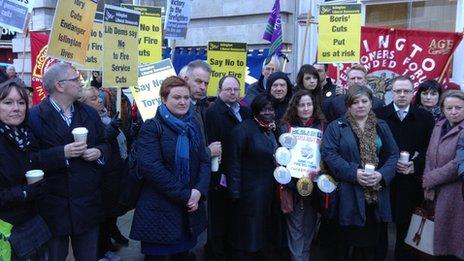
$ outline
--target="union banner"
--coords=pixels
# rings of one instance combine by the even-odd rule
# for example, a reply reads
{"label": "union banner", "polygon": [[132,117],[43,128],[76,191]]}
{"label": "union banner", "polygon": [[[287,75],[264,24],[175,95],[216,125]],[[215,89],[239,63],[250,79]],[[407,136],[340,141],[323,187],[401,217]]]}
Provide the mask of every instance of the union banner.
{"label": "union banner", "polygon": [[[427,79],[433,79],[442,80],[446,70],[449,66],[452,55],[464,36],[462,33],[399,29],[367,27],[362,27],[361,32],[361,52],[359,62],[365,66],[368,71],[368,82],[377,97],[389,99],[390,93],[390,83],[393,78],[399,75],[409,76],[414,81],[414,88]],[[347,70],[351,64],[341,64],[339,79],[343,87],[346,83],[347,79]],[[329,70],[329,76],[335,80],[337,77],[336,67],[331,66]]]}
{"label": "union banner", "polygon": [[34,105],[38,104],[47,97],[47,93],[43,86],[42,81],[42,77],[45,70],[47,68],[57,61],[57,60],[47,57],[48,38],[47,34],[31,32],[30,34],[31,44],[31,64],[32,72],[31,85],[33,89],[33,103]]}

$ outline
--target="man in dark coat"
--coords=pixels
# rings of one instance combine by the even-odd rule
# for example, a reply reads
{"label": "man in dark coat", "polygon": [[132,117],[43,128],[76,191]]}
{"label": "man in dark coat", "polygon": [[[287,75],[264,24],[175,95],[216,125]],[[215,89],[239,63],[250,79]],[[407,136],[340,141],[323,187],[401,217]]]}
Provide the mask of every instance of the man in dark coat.
{"label": "man in dark coat", "polygon": [[[327,99],[323,101],[323,111],[327,121],[329,123],[334,120],[345,114],[347,110],[345,103],[346,95],[339,95],[331,99]],[[367,86],[367,81],[366,74],[367,76],[367,71],[364,66],[359,64],[356,64],[349,68],[347,74],[348,79],[347,84],[349,88],[355,84]],[[384,102],[380,99],[374,96],[372,102],[372,107],[374,111],[384,106]]]}
{"label": "man in dark coat", "polygon": [[[53,237],[49,244],[50,254],[50,260],[65,260],[68,253],[70,236],[74,255],[77,260],[97,260],[98,225],[102,219],[102,211],[100,187],[101,183],[101,166],[105,161],[105,156],[109,154],[108,147],[104,142],[104,128],[96,110],[77,101],[82,90],[82,85],[78,72],[68,64],[60,63],[52,66],[46,71],[43,81],[46,89],[50,96],[39,105],[33,108],[30,113],[30,124],[37,140],[37,147],[32,149],[39,154],[39,161],[44,167],[46,180],[50,188],[50,193],[39,202],[39,211],[51,229]],[[84,127],[88,130],[87,141],[74,141],[72,130],[78,127]]]}
{"label": "man in dark coat", "polygon": [[217,141],[221,142],[223,151],[218,172],[212,172],[208,205],[209,222],[207,252],[207,258],[210,260],[226,260],[228,249],[226,246],[227,232],[229,225],[230,214],[228,210],[230,209],[230,202],[228,198],[227,185],[226,177],[230,159],[228,152],[231,141],[230,137],[232,129],[242,121],[251,117],[251,113],[248,108],[239,105],[240,89],[240,84],[237,78],[230,75],[222,78],[219,82],[218,98],[206,112],[206,128],[208,135],[208,142]]}
{"label": "man in dark coat", "polygon": [[321,80],[322,92],[323,100],[324,100],[336,97],[336,92],[337,86],[332,82],[331,78],[327,77],[327,74],[328,64],[324,64],[314,63],[313,65],[317,70],[319,77]]}
{"label": "man in dark coat", "polygon": [[392,182],[391,191],[392,212],[394,220],[396,224],[396,233],[395,260],[413,260],[413,256],[409,252],[404,242],[404,238],[406,237],[412,213],[416,207],[420,206],[423,200],[422,178],[425,162],[425,157],[431,135],[434,125],[434,120],[431,113],[423,109],[417,107],[411,104],[414,90],[412,82],[410,78],[404,76],[400,76],[392,80],[393,102],[387,106],[379,109],[376,113],[378,117],[385,120],[389,126],[400,151],[408,152],[410,156],[406,161],[399,160],[396,167],[396,175]]}

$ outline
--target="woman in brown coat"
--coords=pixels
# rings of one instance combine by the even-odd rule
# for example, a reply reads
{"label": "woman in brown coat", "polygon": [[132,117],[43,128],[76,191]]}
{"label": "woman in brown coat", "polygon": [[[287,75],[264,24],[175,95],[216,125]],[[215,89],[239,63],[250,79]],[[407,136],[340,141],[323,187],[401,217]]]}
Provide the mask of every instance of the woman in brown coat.
{"label": "woman in brown coat", "polygon": [[452,260],[457,258],[464,259],[464,202],[461,195],[461,185],[457,172],[456,150],[458,139],[464,135],[464,93],[460,91],[449,91],[442,96],[441,108],[446,118],[437,122],[433,131],[426,156],[426,164],[423,179],[423,186],[425,190],[425,195],[427,199],[434,199],[435,205],[434,251],[436,255],[442,256],[447,260]]}

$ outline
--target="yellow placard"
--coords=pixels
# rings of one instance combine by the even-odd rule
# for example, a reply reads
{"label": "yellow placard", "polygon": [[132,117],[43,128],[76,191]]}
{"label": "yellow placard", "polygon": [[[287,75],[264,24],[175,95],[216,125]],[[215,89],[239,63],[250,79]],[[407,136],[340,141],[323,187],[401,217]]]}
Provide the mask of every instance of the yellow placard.
{"label": "yellow placard", "polygon": [[208,96],[216,96],[217,94],[219,80],[226,75],[235,75],[239,80],[241,89],[240,93],[243,97],[245,89],[246,63],[247,51],[247,47],[246,43],[222,42],[208,42],[207,60],[212,68],[212,72],[208,90],[207,93]]}
{"label": "yellow placard", "polygon": [[103,13],[97,11],[95,18],[88,47],[87,52],[85,63],[83,69],[88,70],[100,71],[102,68],[103,44]]}
{"label": "yellow placard", "polygon": [[105,5],[104,14],[103,58],[103,87],[122,87],[137,86],[138,59],[138,33],[140,12],[109,5]]}
{"label": "yellow placard", "polygon": [[161,104],[161,99],[159,93],[163,80],[170,76],[175,76],[176,74],[170,59],[165,59],[155,63],[139,66],[138,79],[138,86],[134,87],[131,87],[131,91],[135,101],[136,101],[138,109],[141,114],[143,121],[155,117],[158,106]]}
{"label": "yellow placard", "polygon": [[347,4],[345,5],[320,5],[319,22],[318,51],[317,59],[319,63],[354,63],[359,62],[360,52],[361,26],[361,4]]}
{"label": "yellow placard", "polygon": [[123,4],[122,6],[126,8],[138,11],[141,13],[140,21],[139,36],[139,64],[146,64],[156,62],[162,60],[162,37],[161,14],[161,7],[151,7],[145,6],[127,5]]}
{"label": "yellow placard", "polygon": [[85,63],[87,50],[94,19],[97,7],[97,0],[75,0],[71,1],[67,0],[58,0],[52,27],[47,54],[47,56],[56,58],[62,60],[83,65]]}

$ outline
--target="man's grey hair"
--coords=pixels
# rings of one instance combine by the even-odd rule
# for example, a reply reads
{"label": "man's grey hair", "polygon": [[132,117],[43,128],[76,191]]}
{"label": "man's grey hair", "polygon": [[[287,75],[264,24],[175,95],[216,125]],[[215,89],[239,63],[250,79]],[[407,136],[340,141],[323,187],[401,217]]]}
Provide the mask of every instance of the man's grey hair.
{"label": "man's grey hair", "polygon": [[267,58],[263,61],[262,68],[264,69],[266,65],[267,65],[272,62],[276,65],[275,71],[281,71],[280,62],[280,60],[278,56],[274,55],[269,58]]}
{"label": "man's grey hair", "polygon": [[56,63],[47,69],[43,77],[43,85],[48,94],[52,94],[55,90],[55,85],[58,81],[63,80],[64,80],[68,71],[73,68],[70,64],[64,63]]}
{"label": "man's grey hair", "polygon": [[211,74],[212,70],[210,65],[206,62],[198,59],[191,62],[187,65],[186,75],[189,76],[191,76],[194,69],[199,68],[200,68],[206,71],[210,74]]}
{"label": "man's grey hair", "polygon": [[188,65],[186,65],[182,67],[178,74],[178,77],[182,78],[183,80],[186,75],[188,67]]}

